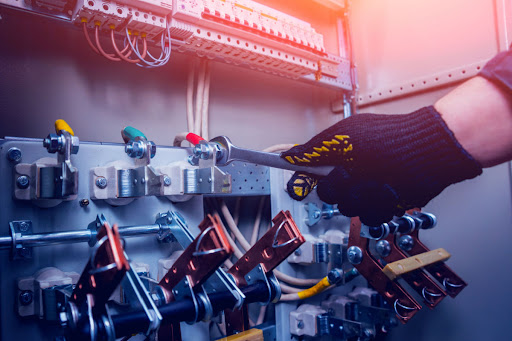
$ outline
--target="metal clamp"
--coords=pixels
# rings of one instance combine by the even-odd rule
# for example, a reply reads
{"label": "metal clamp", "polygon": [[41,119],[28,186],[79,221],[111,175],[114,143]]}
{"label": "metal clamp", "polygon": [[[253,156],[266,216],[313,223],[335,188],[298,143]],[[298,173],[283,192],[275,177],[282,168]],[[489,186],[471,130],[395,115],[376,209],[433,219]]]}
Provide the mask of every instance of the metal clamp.
{"label": "metal clamp", "polygon": [[[361,221],[357,218],[352,218],[349,239],[349,247],[348,256],[354,266],[368,281],[371,286],[392,306],[396,306],[397,302],[404,307],[410,308],[403,312],[397,312],[398,317],[402,323],[406,323],[422,307],[407,292],[400,284],[395,281],[391,281],[382,271],[382,265],[374,258],[369,249],[369,239],[361,236]],[[350,253],[350,250],[357,250],[360,254]]]}
{"label": "metal clamp", "polygon": [[[160,231],[158,237],[159,240],[164,241],[176,240],[185,250],[194,240],[194,238],[190,232],[183,217],[177,212],[168,212],[166,213],[160,214],[155,223],[160,226]],[[230,292],[235,299],[236,303],[233,309],[241,307],[245,299],[245,296],[233,280],[231,276],[227,275],[222,269],[218,268],[206,281],[203,285],[204,288],[207,293],[220,292],[227,290]]]}
{"label": "metal clamp", "polygon": [[[272,271],[276,267],[282,262],[301,245],[306,241],[293,220],[289,211],[281,211],[272,221],[274,225],[228,270],[228,273],[233,276],[238,286],[244,286],[258,278],[266,283],[269,289],[269,302],[272,295],[270,283],[267,277]],[[248,328],[248,316],[246,306],[243,306],[241,310],[236,312],[226,311],[225,313],[228,335],[236,331],[241,332]],[[270,280],[274,283],[274,278]]]}

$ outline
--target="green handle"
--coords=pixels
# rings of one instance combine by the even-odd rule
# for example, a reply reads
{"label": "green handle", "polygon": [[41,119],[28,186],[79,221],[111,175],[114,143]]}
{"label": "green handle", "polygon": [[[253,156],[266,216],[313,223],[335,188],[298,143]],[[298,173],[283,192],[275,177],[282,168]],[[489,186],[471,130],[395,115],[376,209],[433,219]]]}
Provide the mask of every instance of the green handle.
{"label": "green handle", "polygon": [[133,127],[129,126],[127,126],[121,131],[122,137],[125,143],[129,142],[131,140],[135,140],[136,137],[140,137],[145,139],[147,140],[146,136],[139,130]]}

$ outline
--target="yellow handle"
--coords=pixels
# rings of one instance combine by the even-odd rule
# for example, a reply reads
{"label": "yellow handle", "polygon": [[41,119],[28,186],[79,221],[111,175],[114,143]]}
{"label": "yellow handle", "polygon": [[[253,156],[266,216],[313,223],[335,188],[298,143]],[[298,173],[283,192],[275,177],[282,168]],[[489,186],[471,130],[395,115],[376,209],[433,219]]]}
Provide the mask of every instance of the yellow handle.
{"label": "yellow handle", "polygon": [[56,133],[58,133],[62,130],[63,130],[74,136],[74,133],[72,129],[68,124],[67,122],[62,119],[59,119],[55,121],[55,125]]}
{"label": "yellow handle", "polygon": [[415,256],[407,258],[391,263],[387,264],[382,270],[386,275],[389,279],[393,280],[397,277],[409,272],[416,270],[425,266],[433,264],[438,262],[447,260],[451,255],[447,251],[442,248],[438,249],[419,254]]}

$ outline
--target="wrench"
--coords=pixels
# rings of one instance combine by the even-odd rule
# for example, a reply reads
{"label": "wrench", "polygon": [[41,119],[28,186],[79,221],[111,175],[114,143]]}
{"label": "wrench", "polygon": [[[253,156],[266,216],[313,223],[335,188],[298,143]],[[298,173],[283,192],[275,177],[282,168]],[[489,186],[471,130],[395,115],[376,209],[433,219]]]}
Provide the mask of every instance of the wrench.
{"label": "wrench", "polygon": [[226,136],[219,136],[210,140],[210,143],[213,143],[219,146],[220,151],[217,155],[217,165],[222,166],[227,165],[233,161],[243,161],[270,167],[295,171],[317,175],[324,176],[328,175],[334,168],[333,166],[329,166],[307,167],[294,165],[289,163],[280,157],[280,154],[274,153],[270,153],[246,149],[241,148],[234,146]]}

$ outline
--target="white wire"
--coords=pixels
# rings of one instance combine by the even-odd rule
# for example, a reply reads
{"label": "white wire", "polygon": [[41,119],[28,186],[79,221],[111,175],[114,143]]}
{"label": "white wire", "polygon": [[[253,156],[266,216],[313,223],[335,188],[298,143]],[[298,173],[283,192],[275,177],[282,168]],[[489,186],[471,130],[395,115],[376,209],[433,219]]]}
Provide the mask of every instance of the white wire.
{"label": "white wire", "polygon": [[173,142],[173,146],[178,147],[180,147],[182,142],[186,140],[186,136],[188,135],[188,132],[182,132],[175,136],[175,138]]}
{"label": "white wire", "polygon": [[254,222],[250,243],[252,245],[254,245],[258,239],[259,231],[262,215],[263,208],[265,203],[266,197],[263,196],[260,200],[258,207],[257,215]]}
{"label": "white wire", "polygon": [[275,152],[286,151],[290,149],[296,145],[293,144],[278,144],[267,148],[262,151],[266,152],[270,152],[268,153]]}
{"label": "white wire", "polygon": [[[250,249],[250,245],[247,241],[234,222],[233,218],[226,205],[223,200],[221,203],[221,210],[224,217],[230,229],[235,235],[236,240],[240,243],[241,247],[246,251]],[[290,276],[285,274],[278,270],[274,269],[274,273],[276,277],[280,280],[296,286],[311,286],[316,284],[322,279],[302,279]],[[228,238],[229,239],[233,240],[234,239]],[[241,256],[236,256],[239,258]],[[236,243],[234,246],[236,247]]]}
{"label": "white wire", "polygon": [[267,306],[262,306],[261,305],[260,310],[256,323],[256,325],[259,325],[263,323],[264,321],[267,308]]}
{"label": "white wire", "polygon": [[209,133],[208,129],[209,121],[209,115],[208,111],[209,107],[210,79],[211,78],[210,65],[209,61],[205,61],[205,72],[204,89],[202,99],[201,127],[201,135],[205,140],[209,140]]}
{"label": "white wire", "polygon": [[204,80],[205,74],[204,61],[201,61],[198,74],[198,78],[197,85],[195,103],[195,111],[194,128],[193,132],[201,137],[201,128],[202,106],[202,97],[204,94]]}
{"label": "white wire", "polygon": [[195,70],[194,64],[192,63],[189,70],[187,84],[186,102],[187,118],[187,128],[189,132],[193,132],[194,128],[194,117],[193,98]]}
{"label": "white wire", "polygon": [[292,293],[296,293],[300,291],[302,291],[302,289],[296,288],[288,285],[282,282],[280,282],[281,290],[286,294]]}

